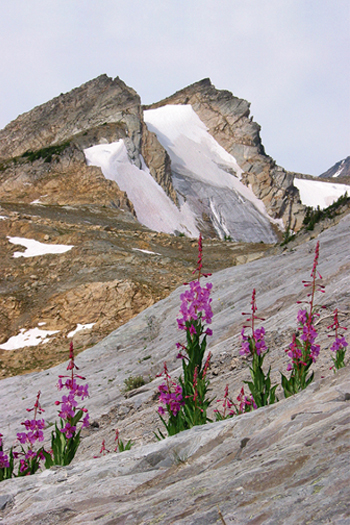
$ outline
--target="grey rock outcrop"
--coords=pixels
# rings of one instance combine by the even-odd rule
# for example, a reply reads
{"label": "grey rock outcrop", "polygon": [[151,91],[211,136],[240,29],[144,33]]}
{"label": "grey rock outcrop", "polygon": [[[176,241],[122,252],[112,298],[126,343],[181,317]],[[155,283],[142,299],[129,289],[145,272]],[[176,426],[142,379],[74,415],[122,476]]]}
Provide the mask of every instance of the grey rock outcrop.
{"label": "grey rock outcrop", "polygon": [[156,181],[165,191],[168,196],[172,199],[175,204],[178,204],[178,197],[173,185],[170,158],[167,152],[158,140],[156,134],[148,130],[147,126],[143,123],[142,131],[143,129],[141,148],[142,155],[149,169],[152,176]]}
{"label": "grey rock outcrop", "polygon": [[[131,162],[141,169],[142,164],[140,155],[143,153],[151,174],[163,188],[171,198],[175,199],[176,195],[171,185],[166,162],[166,153],[155,137],[150,138],[146,127],[143,122],[142,112],[139,95],[118,78],[112,79],[106,75],[102,75],[65,94],[62,94],[48,102],[39,106],[20,116],[0,131],[0,161],[3,169],[8,167],[7,159],[21,157],[29,151],[37,151],[54,146],[61,146],[71,142],[80,150],[96,144],[110,142],[123,139]],[[150,143],[157,153],[153,155],[147,152]],[[164,157],[164,164],[160,163],[159,158]],[[151,164],[154,158],[155,164]]]}
{"label": "grey rock outcrop", "polygon": [[260,137],[260,127],[250,116],[250,105],[247,101],[233,96],[229,91],[216,89],[211,83],[209,79],[205,79],[189,86],[161,101],[145,107],[145,109],[153,109],[168,104],[190,104],[201,119],[206,125],[210,133],[224,149],[234,156],[244,172],[242,180],[246,185],[251,187],[255,195],[263,201],[270,216],[274,218],[282,218],[286,227],[297,230],[301,227],[304,214],[304,206],[300,203],[299,192],[293,185],[293,174],[287,172],[276,164],[272,158],[266,155]]}
{"label": "grey rock outcrop", "polygon": [[[9,480],[1,483],[1,516],[7,525],[25,525],[63,522],[69,524],[89,523],[150,525],[155,523],[193,525],[210,525],[223,519],[226,524],[295,525],[332,523],[339,525],[350,524],[348,503],[350,492],[348,460],[350,421],[350,385],[349,366],[335,374],[330,370],[329,341],[326,331],[336,305],[341,313],[342,325],[349,327],[350,266],[349,214],[338,225],[320,234],[320,269],[327,293],[318,297],[326,306],[316,326],[320,334],[321,354],[315,369],[317,378],[305,391],[279,403],[229,420],[197,427],[157,443],[151,432],[160,425],[156,413],[156,392],[159,378],[130,393],[126,400],[122,393],[123,379],[131,375],[160,373],[164,359],[174,377],[180,372],[175,346],[181,335],[176,329],[175,318],[179,309],[181,288],[148,309],[100,343],[79,355],[77,362],[89,383],[91,396],[86,404],[96,424],[85,432],[77,458],[70,466],[51,469],[27,478]],[[289,361],[284,351],[296,326],[297,300],[308,300],[301,281],[309,275],[312,264],[315,239],[293,249],[243,266],[228,269],[213,275],[214,336],[209,348],[212,352],[214,368],[210,373],[212,393],[219,397],[228,382],[233,392],[239,392],[243,380],[249,379],[249,366],[239,355],[242,310],[246,311],[252,288],[256,287],[259,313],[267,318],[263,325],[272,336],[266,366],[272,365],[273,383]],[[65,364],[43,372],[1,380],[0,386],[7,403],[0,414],[0,428],[7,442],[14,436],[25,409],[41,388],[47,422],[55,418],[57,394],[52,387],[58,374],[65,373]],[[128,452],[96,458],[102,439],[113,441],[113,430],[118,425],[124,439],[134,439],[137,444]]]}

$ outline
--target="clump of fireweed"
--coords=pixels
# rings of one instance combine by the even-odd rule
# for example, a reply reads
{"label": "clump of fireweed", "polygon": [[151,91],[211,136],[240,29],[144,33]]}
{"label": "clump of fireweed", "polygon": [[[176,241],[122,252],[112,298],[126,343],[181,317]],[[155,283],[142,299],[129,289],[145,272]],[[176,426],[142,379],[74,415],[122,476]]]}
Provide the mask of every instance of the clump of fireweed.
{"label": "clump of fireweed", "polygon": [[[77,384],[77,379],[85,380],[85,378],[75,373],[74,369],[78,370],[74,357],[73,343],[71,341],[69,360],[67,368],[71,375],[59,377],[57,386],[59,390],[68,389],[68,394],[62,396],[61,401],[56,401],[55,404],[60,407],[59,415],[60,421],[59,426],[55,422],[55,429],[51,434],[51,449],[50,453],[44,451],[46,468],[56,465],[66,465],[70,464],[74,457],[80,442],[80,435],[82,428],[89,426],[89,415],[87,409],[78,407],[78,397],[82,402],[88,395],[88,384],[83,385]],[[78,430],[79,423],[81,423],[80,429]],[[67,381],[62,381],[65,377]]]}
{"label": "clump of fireweed", "polygon": [[[12,476],[19,477],[30,475],[35,473],[40,467],[40,462],[44,460],[45,449],[42,447],[35,451],[35,444],[44,440],[43,430],[45,427],[45,423],[44,419],[37,419],[37,415],[44,412],[40,404],[39,400],[41,393],[39,390],[34,406],[30,409],[25,409],[29,412],[34,411],[32,420],[27,419],[21,423],[25,428],[27,432],[21,432],[17,433],[17,440],[20,445],[20,451],[15,450],[17,445],[11,448],[8,455],[3,452],[2,434],[0,434],[0,481],[11,478]],[[15,460],[19,460],[17,472],[15,475]]]}
{"label": "clump of fireweed", "polygon": [[345,339],[345,337],[340,335],[340,330],[347,330],[347,328],[340,326],[338,319],[338,311],[336,308],[334,311],[334,322],[326,328],[334,330],[334,334],[330,334],[327,336],[336,338],[331,347],[331,351],[335,353],[335,357],[332,358],[334,365],[332,368],[334,373],[341,368],[345,367],[345,355],[348,344]]}
{"label": "clump of fireweed", "polygon": [[[176,345],[179,351],[177,357],[182,360],[182,368],[183,374],[177,382],[171,379],[165,363],[163,372],[165,381],[158,387],[160,405],[158,409],[159,416],[169,436],[194,426],[203,424],[208,421],[207,410],[212,400],[207,398],[209,383],[207,376],[211,353],[204,359],[207,342],[207,336],[212,336],[212,330],[206,326],[211,323],[213,314],[211,307],[212,300],[210,296],[212,284],[208,283],[203,288],[200,282],[201,277],[207,277],[211,275],[202,273],[202,238],[200,234],[198,246],[199,251],[197,267],[193,274],[198,272],[197,279],[189,283],[189,288],[181,296],[180,316],[177,320],[178,328],[186,333],[186,344],[180,343]],[[159,429],[156,438],[161,439],[165,437]]]}
{"label": "clump of fireweed", "polygon": [[[256,301],[256,291],[253,289],[251,304],[251,313],[247,313],[243,312],[242,315],[246,315],[250,316],[245,320],[248,324],[244,325],[241,334],[242,343],[241,347],[240,354],[252,358],[252,363],[250,367],[250,372],[252,381],[244,381],[248,386],[253,400],[257,408],[275,403],[278,399],[276,397],[275,392],[278,385],[271,386],[271,381],[270,376],[271,366],[266,375],[262,369],[264,360],[269,351],[264,340],[265,332],[264,327],[256,328],[255,321],[259,320],[263,321],[264,319],[256,315],[257,310]],[[245,331],[249,327],[251,331],[251,335],[245,335]]]}
{"label": "clump of fireweed", "polygon": [[257,408],[252,395],[247,396],[244,391],[244,387],[242,387],[240,392],[236,399],[237,403],[233,402],[229,397],[228,390],[228,384],[226,384],[224,395],[223,399],[217,400],[217,403],[222,403],[222,410],[218,409],[214,410],[216,421],[219,421],[230,418],[234,416],[249,412]]}
{"label": "clump of fireweed", "polygon": [[315,295],[316,291],[324,292],[324,286],[317,282],[317,278],[322,279],[322,277],[317,270],[319,255],[319,242],[316,243],[315,255],[311,275],[311,280],[302,281],[304,287],[311,288],[311,290],[308,294],[307,308],[298,310],[297,318],[299,325],[298,332],[293,335],[293,340],[286,351],[291,360],[287,367],[287,371],[291,371],[289,379],[281,373],[281,381],[284,394],[286,398],[306,388],[312,382],[314,375],[313,371],[309,372],[311,365],[316,362],[318,356],[320,351],[320,345],[314,343],[318,335],[315,326],[315,321],[319,314],[315,305]]}

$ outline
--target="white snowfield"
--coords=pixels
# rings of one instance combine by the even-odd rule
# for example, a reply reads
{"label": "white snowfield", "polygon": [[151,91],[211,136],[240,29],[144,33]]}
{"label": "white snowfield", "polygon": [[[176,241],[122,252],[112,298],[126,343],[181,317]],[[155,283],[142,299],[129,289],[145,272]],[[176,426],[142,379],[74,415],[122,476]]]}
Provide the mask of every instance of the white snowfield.
{"label": "white snowfield", "polygon": [[192,237],[197,237],[199,233],[196,224],[195,216],[185,203],[179,210],[153,178],[144,162],[141,170],[132,164],[128,156],[124,141],[121,139],[115,143],[97,145],[84,150],[88,165],[92,165],[100,167],[105,178],[116,181],[121,190],[126,192],[135,209],[138,221],[151,229],[159,232],[172,233],[176,230]]}
{"label": "white snowfield", "polygon": [[294,184],[299,190],[302,203],[307,206],[315,208],[318,206],[323,209],[329,206],[347,192],[350,197],[350,186],[336,183],[305,179],[294,178]]}
{"label": "white snowfield", "polygon": [[[243,171],[237,163],[235,158],[219,145],[217,141],[208,133],[208,129],[195,112],[191,105],[168,105],[144,112],[144,119],[149,130],[157,134],[158,139],[171,156],[172,164],[172,169],[185,168],[196,179],[221,187],[238,188],[244,192],[248,189],[242,183],[243,189],[236,181],[240,179]],[[246,195],[256,199],[248,190]],[[236,176],[231,175],[233,171]]]}
{"label": "white snowfield", "polygon": [[168,233],[181,232],[194,238],[199,235],[198,225],[202,223],[205,215],[209,216],[219,237],[229,236],[234,240],[241,240],[249,242],[275,242],[276,238],[271,227],[271,221],[262,202],[256,198],[252,191],[240,182],[242,171],[233,156],[224,150],[208,132],[206,127],[194,111],[190,105],[168,105],[157,109],[145,111],[144,116],[148,128],[157,134],[158,140],[168,152],[172,163],[173,184],[178,196],[179,209],[171,200],[153,178],[143,160],[141,169],[132,164],[128,156],[123,140],[110,144],[100,144],[84,150],[88,164],[100,167],[105,177],[116,182],[121,190],[126,192],[135,209],[137,217],[140,222],[153,230]]}
{"label": "white snowfield", "polygon": [[60,254],[64,253],[68,251],[74,247],[73,245],[63,245],[47,244],[41,243],[32,239],[23,238],[17,237],[8,237],[9,242],[16,245],[20,245],[26,247],[26,250],[23,252],[14,252],[13,257],[17,258],[20,257],[31,257],[44,255],[49,254]]}
{"label": "white snowfield", "polygon": [[48,342],[48,338],[49,336],[59,332],[59,330],[54,331],[44,330],[37,328],[26,330],[22,328],[17,336],[12,337],[4,344],[0,345],[0,349],[5,350],[15,350],[26,347],[32,346],[36,346],[42,343]]}
{"label": "white snowfield", "polygon": [[[274,222],[281,226],[281,221],[275,221],[268,216],[263,202],[256,197],[253,192],[240,181],[243,170],[239,166],[235,158],[222,147],[218,143],[209,133],[207,128],[190,105],[167,105],[162,107],[144,112],[144,119],[150,131],[156,133],[158,140],[167,151],[171,159],[173,176],[173,183],[180,200],[187,200],[192,208],[197,211],[197,216],[204,212],[210,216],[219,237],[229,236],[236,240],[274,242],[275,238],[271,231],[270,222]],[[207,208],[202,210],[197,201],[199,201]],[[197,202],[193,201],[196,195]],[[254,232],[247,231],[253,228]]]}

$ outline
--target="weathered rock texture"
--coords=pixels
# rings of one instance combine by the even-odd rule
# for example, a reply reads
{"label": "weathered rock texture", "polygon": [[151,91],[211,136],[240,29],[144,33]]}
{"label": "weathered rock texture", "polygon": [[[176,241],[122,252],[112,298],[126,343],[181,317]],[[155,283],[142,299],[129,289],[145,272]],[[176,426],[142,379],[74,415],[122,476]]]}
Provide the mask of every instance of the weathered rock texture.
{"label": "weathered rock texture", "polygon": [[137,448],[119,455],[111,454],[99,459],[87,459],[66,468],[53,468],[38,475],[2,483],[1,512],[6,525],[26,525],[34,522],[38,525],[61,523],[70,524],[144,524],[210,525],[220,522],[220,513],[227,525],[270,524],[282,523],[286,525],[327,524],[345,525],[350,523],[348,502],[350,497],[348,462],[349,452],[350,384],[349,369],[341,371],[338,376],[319,381],[296,397],[250,414],[219,423],[195,428],[159,443]]}
{"label": "weathered rock texture", "polygon": [[[31,477],[1,482],[1,515],[5,524],[89,523],[142,525],[163,524],[209,525],[220,522],[220,512],[226,524],[331,524],[345,525],[350,523],[349,498],[350,366],[335,374],[330,369],[331,359],[326,327],[331,323],[333,308],[338,307],[342,326],[349,327],[350,295],[349,214],[336,226],[320,234],[320,269],[327,294],[318,293],[316,300],[326,306],[317,324],[321,354],[315,368],[316,381],[304,392],[271,406],[233,419],[196,428],[160,442],[154,442],[153,430],[161,425],[156,413],[156,391],[161,379],[157,378],[124,397],[123,380],[131,375],[154,376],[161,371],[165,359],[173,377],[180,373],[175,344],[184,335],[176,330],[175,318],[179,310],[181,288],[149,308],[94,347],[80,354],[76,362],[89,383],[91,396],[86,403],[95,424],[85,431],[78,454],[72,465],[43,472]],[[264,317],[270,351],[266,358],[266,367],[271,366],[272,382],[279,381],[279,371],[285,371],[288,360],[285,351],[296,325],[297,300],[307,300],[307,291],[301,283],[310,275],[316,239],[288,251],[214,274],[211,278],[213,282],[214,334],[208,348],[214,353],[210,377],[213,396],[221,397],[225,384],[229,384],[233,399],[249,376],[249,363],[239,356],[242,313],[249,308],[252,288],[257,290],[258,313]],[[47,421],[53,421],[57,410],[53,402],[58,398],[54,388],[57,376],[65,372],[65,365],[47,371],[1,380],[0,387],[5,402],[0,413],[0,428],[8,446],[40,387]],[[112,449],[115,427],[120,428],[123,440],[132,439],[137,443],[130,452],[94,459],[104,438],[108,449]]]}
{"label": "weathered rock texture", "polygon": [[12,160],[6,163],[6,168],[0,174],[0,198],[2,202],[20,202],[29,204],[34,201],[39,201],[44,205],[81,205],[97,203],[101,206],[113,206],[117,208],[126,210],[134,214],[134,209],[125,192],[121,191],[115,182],[106,179],[99,168],[87,166],[84,155],[75,144],[69,144],[60,155],[54,155],[50,162],[40,159],[31,162],[23,158]]}
{"label": "weathered rock texture", "polygon": [[260,126],[250,118],[250,105],[247,101],[233,96],[229,91],[217,90],[211,83],[208,78],[189,86],[169,97],[144,108],[151,109],[168,104],[191,104],[201,120],[205,123],[212,135],[222,147],[236,158],[237,162],[244,171],[243,182],[252,189],[255,195],[263,201],[269,214],[274,218],[282,218],[286,227],[297,230],[301,227],[304,214],[304,207],[300,204],[299,192],[293,185],[294,175],[287,172],[276,164],[272,158],[266,155],[260,137]]}
{"label": "weathered rock texture", "polygon": [[[28,151],[36,152],[52,146],[61,146],[67,143],[75,145],[80,151],[93,145],[123,139],[131,162],[141,169],[141,153],[143,154],[151,174],[176,203],[176,196],[169,177],[166,161],[166,153],[155,137],[150,138],[148,130],[143,122],[140,98],[135,91],[127,86],[117,76],[115,80],[103,75],[71,91],[47,102],[20,116],[0,131],[0,161],[2,161],[2,171],[14,163],[8,160],[14,158],[16,164],[20,161],[21,171],[25,157],[21,157]],[[148,152],[149,145],[155,150],[154,154]],[[51,169],[51,162],[48,162],[47,171]],[[159,159],[164,157],[164,164],[160,163]],[[84,158],[81,153],[80,159],[84,164]],[[151,164],[154,158],[155,164]]]}

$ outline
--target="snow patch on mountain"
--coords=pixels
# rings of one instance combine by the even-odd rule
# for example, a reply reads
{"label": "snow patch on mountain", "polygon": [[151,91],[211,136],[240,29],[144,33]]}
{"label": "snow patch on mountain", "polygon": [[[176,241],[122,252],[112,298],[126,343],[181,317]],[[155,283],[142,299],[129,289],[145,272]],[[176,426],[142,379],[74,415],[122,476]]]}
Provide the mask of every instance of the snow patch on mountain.
{"label": "snow patch on mountain", "polygon": [[318,206],[323,209],[329,206],[347,192],[350,196],[350,186],[343,184],[338,184],[316,180],[294,178],[294,184],[299,190],[301,200],[304,205],[315,208]]}
{"label": "snow patch on mountain", "polygon": [[88,164],[100,167],[105,177],[116,182],[121,190],[125,191],[134,208],[139,222],[156,231],[168,233],[181,232],[191,237],[198,237],[200,228],[212,236],[215,232],[222,239],[229,237],[237,241],[274,243],[277,238],[271,227],[271,221],[262,202],[240,181],[242,170],[233,156],[224,150],[208,132],[206,127],[194,111],[191,106],[169,105],[158,109],[145,111],[145,122],[150,130],[156,133],[159,141],[168,152],[171,158],[173,184],[178,197],[179,209],[151,175],[141,156],[141,169],[130,161],[123,139],[113,143],[96,145],[83,150]]}
{"label": "snow patch on mountain", "polygon": [[342,160],[339,168],[334,174],[333,177],[339,177],[342,173],[344,169],[345,160],[346,159]]}
{"label": "snow patch on mountain", "polygon": [[8,339],[8,341],[0,345],[0,349],[5,350],[16,350],[25,347],[36,346],[42,343],[48,342],[48,338],[49,336],[59,332],[59,330],[42,330],[38,328],[27,329],[21,328],[19,334]]}
{"label": "snow patch on mountain", "polygon": [[203,214],[208,215],[219,237],[224,238],[228,236],[235,240],[240,240],[248,242],[276,242],[276,237],[272,231],[270,221],[276,223],[281,227],[281,221],[274,221],[268,216],[263,202],[256,197],[250,188],[246,187],[240,180],[243,171],[238,164],[235,158],[224,149],[218,143],[209,133],[207,128],[190,105],[167,105],[156,109],[152,109],[144,111],[144,119],[150,131],[155,133],[159,141],[167,151],[171,159],[173,183],[174,187],[177,192],[180,203],[188,202],[190,207],[200,219]]}
{"label": "snow patch on mountain", "polygon": [[64,253],[68,251],[74,247],[73,245],[67,245],[45,244],[35,240],[31,239],[16,237],[7,237],[10,243],[26,247],[25,252],[14,252],[13,256],[14,258],[23,257],[31,257],[44,255],[49,254],[60,254]]}
{"label": "snow patch on mountain", "polygon": [[173,233],[177,230],[191,237],[197,237],[199,233],[196,223],[196,219],[194,214],[186,203],[181,206],[180,211],[153,178],[144,162],[142,162],[142,170],[130,162],[123,139],[120,139],[117,143],[95,145],[84,150],[88,165],[92,165],[100,167],[104,176],[108,179],[116,182],[121,190],[126,192],[135,209],[136,215],[140,223],[158,232]]}

